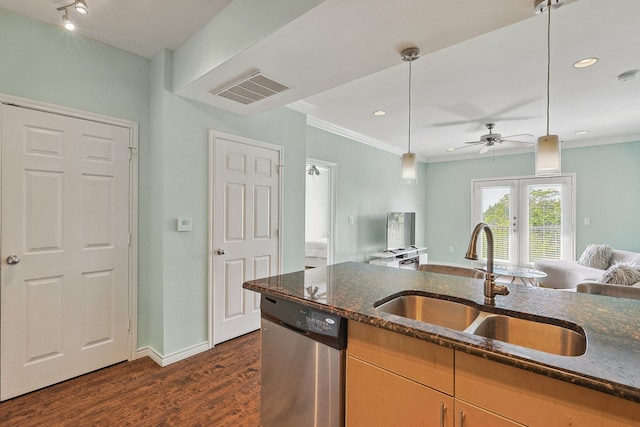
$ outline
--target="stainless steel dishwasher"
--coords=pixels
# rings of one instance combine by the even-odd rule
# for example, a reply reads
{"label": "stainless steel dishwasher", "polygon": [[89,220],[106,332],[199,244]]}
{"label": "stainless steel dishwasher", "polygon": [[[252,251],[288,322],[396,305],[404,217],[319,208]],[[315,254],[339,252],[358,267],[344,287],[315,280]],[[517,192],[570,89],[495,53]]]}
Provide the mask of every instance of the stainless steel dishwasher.
{"label": "stainless steel dishwasher", "polygon": [[344,427],[345,357],[347,320],[335,315],[307,307],[293,302],[262,295],[261,302],[262,317],[261,322],[261,426],[266,427]]}

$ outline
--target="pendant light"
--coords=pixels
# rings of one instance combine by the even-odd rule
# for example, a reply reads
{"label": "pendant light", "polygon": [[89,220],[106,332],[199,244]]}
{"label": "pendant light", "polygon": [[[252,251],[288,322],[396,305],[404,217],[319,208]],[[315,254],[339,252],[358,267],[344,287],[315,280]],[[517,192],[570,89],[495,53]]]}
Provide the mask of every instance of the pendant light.
{"label": "pendant light", "polygon": [[547,90],[546,95],[546,135],[539,137],[536,145],[535,156],[535,176],[552,176],[561,174],[561,153],[559,136],[549,134],[550,111],[550,82],[551,56],[550,51],[551,45],[550,41],[551,21],[551,9],[560,7],[564,0],[536,0],[534,6],[536,13],[542,13],[546,10],[548,14],[547,25],[547,77],[546,86]]}
{"label": "pendant light", "polygon": [[420,50],[416,47],[410,47],[401,51],[401,60],[409,62],[408,108],[408,151],[402,155],[401,172],[403,183],[417,183],[417,163],[415,153],[411,153],[411,88],[412,70],[411,66],[412,62],[420,57]]}

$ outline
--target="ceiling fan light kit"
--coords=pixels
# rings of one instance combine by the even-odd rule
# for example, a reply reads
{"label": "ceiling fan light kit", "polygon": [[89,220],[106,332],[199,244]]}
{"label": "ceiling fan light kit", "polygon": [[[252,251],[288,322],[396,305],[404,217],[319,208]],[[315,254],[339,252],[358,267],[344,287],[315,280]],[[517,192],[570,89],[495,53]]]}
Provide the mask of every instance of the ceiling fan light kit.
{"label": "ceiling fan light kit", "polygon": [[402,182],[408,184],[417,183],[417,160],[415,154],[411,152],[411,63],[420,57],[420,50],[416,47],[410,47],[401,51],[401,59],[404,61],[409,62],[408,97],[408,151],[402,155],[401,170],[401,174]]}
{"label": "ceiling fan light kit", "polygon": [[510,139],[516,137],[533,137],[533,135],[524,133],[522,134],[503,136],[499,133],[494,133],[493,130],[495,126],[495,123],[488,123],[484,125],[488,129],[489,133],[481,136],[480,140],[465,142],[466,145],[447,149],[447,151],[454,151],[463,148],[477,146],[482,146],[482,147],[478,154],[483,154],[489,151],[490,148],[495,148],[495,144],[501,144],[505,142],[521,144],[525,144],[528,146],[534,145],[530,142]]}
{"label": "ceiling fan light kit", "polygon": [[550,85],[551,63],[551,56],[550,51],[551,45],[550,41],[551,37],[551,10],[562,5],[563,0],[535,0],[534,8],[538,14],[547,11],[548,15],[547,20],[547,80],[546,85],[547,89],[546,94],[546,135],[538,138],[535,153],[535,176],[554,176],[561,174],[561,157],[560,138],[556,135],[551,135],[549,131],[550,125]]}

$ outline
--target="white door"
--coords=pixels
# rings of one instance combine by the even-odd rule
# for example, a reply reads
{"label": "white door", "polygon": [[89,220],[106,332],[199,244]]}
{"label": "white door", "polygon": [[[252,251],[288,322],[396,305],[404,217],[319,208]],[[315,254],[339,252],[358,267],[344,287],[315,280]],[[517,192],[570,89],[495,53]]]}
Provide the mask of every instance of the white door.
{"label": "white door", "polygon": [[246,281],[279,274],[280,256],[279,227],[280,223],[281,147],[237,137],[211,133],[213,159],[211,165],[213,181],[211,238],[213,293],[213,343],[217,344],[258,329],[260,325],[259,294],[243,289],[242,284]]}
{"label": "white door", "polygon": [[2,173],[1,198],[1,225],[2,243],[0,284],[1,288],[1,348],[1,400],[6,399],[127,359],[129,352],[128,326],[129,174],[129,129],[6,105],[2,105],[1,161]]}

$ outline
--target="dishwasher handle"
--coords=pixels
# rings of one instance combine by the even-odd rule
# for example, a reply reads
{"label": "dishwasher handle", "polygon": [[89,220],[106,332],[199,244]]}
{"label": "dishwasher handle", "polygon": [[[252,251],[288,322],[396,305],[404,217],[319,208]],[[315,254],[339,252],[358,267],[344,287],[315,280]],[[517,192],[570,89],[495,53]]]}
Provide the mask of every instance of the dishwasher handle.
{"label": "dishwasher handle", "polygon": [[277,320],[277,323],[283,327],[292,331],[300,334],[305,336],[309,336],[310,335],[309,331],[304,330],[295,326],[289,324],[281,320]]}

